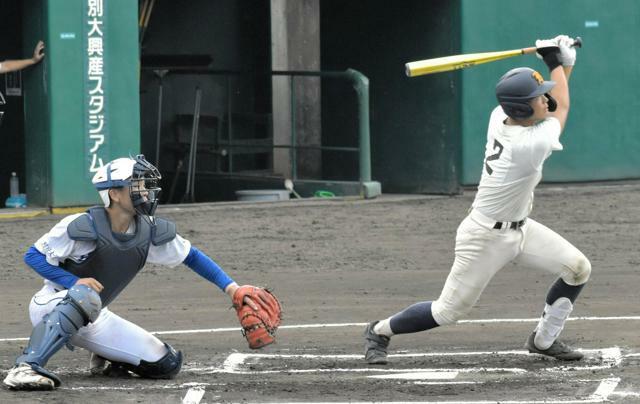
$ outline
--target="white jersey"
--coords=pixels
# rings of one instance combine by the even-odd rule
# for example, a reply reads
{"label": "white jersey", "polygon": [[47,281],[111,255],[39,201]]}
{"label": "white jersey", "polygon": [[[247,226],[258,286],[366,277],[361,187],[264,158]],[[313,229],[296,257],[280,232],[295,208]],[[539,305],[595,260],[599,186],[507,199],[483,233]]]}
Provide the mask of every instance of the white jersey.
{"label": "white jersey", "polygon": [[482,174],[477,193],[472,207],[486,216],[497,221],[518,221],[527,217],[532,209],[534,189],[541,179],[543,163],[554,151],[564,149],[559,140],[562,128],[559,121],[554,117],[550,117],[532,126],[525,127],[504,124],[507,116],[499,105],[492,112],[487,132],[487,141]]}
{"label": "white jersey", "polygon": [[[49,264],[56,266],[68,259],[72,260],[79,263],[86,259],[87,255],[96,249],[96,243],[93,241],[78,241],[70,239],[67,232],[68,225],[79,216],[88,213],[81,213],[68,216],[63,219],[58,223],[46,234],[36,241],[35,248],[46,256],[46,259]],[[189,253],[191,246],[190,241],[183,239],[181,236],[177,235],[171,242],[158,246],[150,244],[146,262],[173,267],[183,262]],[[133,221],[126,233],[131,234],[135,233],[135,221]]]}

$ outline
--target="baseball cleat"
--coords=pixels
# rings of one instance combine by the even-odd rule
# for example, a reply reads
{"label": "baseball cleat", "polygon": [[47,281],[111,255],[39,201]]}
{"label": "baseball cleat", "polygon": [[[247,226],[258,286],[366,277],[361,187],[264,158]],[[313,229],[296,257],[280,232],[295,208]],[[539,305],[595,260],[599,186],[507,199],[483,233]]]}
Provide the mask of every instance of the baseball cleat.
{"label": "baseball cleat", "polygon": [[372,330],[378,321],[376,321],[367,325],[363,335],[365,339],[365,359],[368,364],[378,364],[382,365],[387,363],[387,348],[390,342],[390,337],[377,334]]}
{"label": "baseball cleat", "polygon": [[51,379],[34,371],[29,363],[21,363],[10,370],[3,383],[11,389],[18,390],[53,390],[55,386],[54,380]]}
{"label": "baseball cleat", "polygon": [[96,375],[103,374],[108,367],[108,363],[106,359],[94,353],[91,353],[89,368],[91,374]]}
{"label": "baseball cleat", "polygon": [[559,360],[572,361],[583,359],[584,355],[576,350],[575,350],[563,342],[558,340],[554,341],[552,345],[548,349],[544,350],[538,349],[535,345],[534,340],[535,336],[535,332],[533,332],[526,341],[525,347],[530,353],[534,353],[552,357]]}

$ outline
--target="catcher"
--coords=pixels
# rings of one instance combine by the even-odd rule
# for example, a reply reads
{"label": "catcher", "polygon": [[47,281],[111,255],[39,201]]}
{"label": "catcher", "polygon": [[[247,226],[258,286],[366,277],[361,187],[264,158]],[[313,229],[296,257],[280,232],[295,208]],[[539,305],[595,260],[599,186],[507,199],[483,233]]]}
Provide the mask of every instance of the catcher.
{"label": "catcher", "polygon": [[107,308],[144,266],[146,262],[174,267],[182,263],[227,293],[232,300],[250,347],[259,348],[274,342],[274,333],[280,323],[280,303],[269,291],[253,286],[239,286],[211,259],[178,234],[174,223],[154,216],[158,201],[160,172],[141,155],[135,158],[119,158],[100,168],[92,179],[105,207],[93,207],[85,213],[66,216],[25,253],[25,262],[45,279],[43,288],[35,294],[30,303],[30,318],[34,328],[28,344],[4,380],[4,385],[17,390],[49,390],[61,385],[60,379],[45,367],[49,359],[64,346],[84,348],[92,352],[90,363],[91,372],[118,375],[133,373],[141,377],[156,379],[172,378],[180,371],[183,360],[182,354],[147,331],[112,312]]}

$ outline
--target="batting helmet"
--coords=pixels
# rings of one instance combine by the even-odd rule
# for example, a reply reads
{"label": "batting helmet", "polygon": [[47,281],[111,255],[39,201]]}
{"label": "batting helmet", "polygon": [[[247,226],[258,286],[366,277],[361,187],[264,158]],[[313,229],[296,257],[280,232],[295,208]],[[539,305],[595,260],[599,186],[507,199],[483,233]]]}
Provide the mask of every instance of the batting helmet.
{"label": "batting helmet", "polygon": [[549,111],[555,110],[555,101],[547,93],[557,84],[553,81],[545,81],[540,73],[530,68],[524,67],[512,69],[501,77],[496,86],[496,96],[499,103],[507,115],[512,118],[518,120],[526,119],[533,115],[534,111],[529,102],[533,99],[541,95],[545,94],[549,100]]}
{"label": "batting helmet", "polygon": [[138,155],[134,158],[119,158],[112,161],[103,166],[97,171],[92,180],[94,185],[98,191],[106,207],[110,207],[110,199],[107,191],[112,188],[119,188],[128,187],[133,205],[137,212],[144,215],[153,216],[159,200],[159,194],[161,190],[159,183],[161,176],[157,168],[147,161],[143,155]]}

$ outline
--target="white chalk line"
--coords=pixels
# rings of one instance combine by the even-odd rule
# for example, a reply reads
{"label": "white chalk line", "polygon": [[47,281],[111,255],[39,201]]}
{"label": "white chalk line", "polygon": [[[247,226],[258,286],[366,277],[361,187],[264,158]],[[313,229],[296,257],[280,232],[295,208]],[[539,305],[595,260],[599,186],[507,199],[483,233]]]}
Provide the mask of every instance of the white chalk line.
{"label": "white chalk line", "polygon": [[195,388],[190,388],[187,392],[185,396],[182,400],[182,404],[199,404],[201,400],[205,393],[205,389],[202,387],[193,387]]}
{"label": "white chalk line", "polygon": [[635,392],[615,391],[610,394],[611,396],[630,397],[640,397],[640,393],[636,392]]}
{"label": "white chalk line", "polygon": [[[285,373],[304,373],[312,371],[333,372],[339,371],[384,372],[388,375],[368,376],[377,378],[402,379],[410,381],[414,384],[432,385],[445,384],[482,384],[482,381],[453,381],[458,373],[471,372],[488,372],[495,371],[517,373],[530,372],[524,369],[514,368],[478,368],[456,369],[391,369],[365,368],[363,369],[298,369],[287,369]],[[638,393],[632,392],[621,392],[617,394],[615,390],[621,378],[608,378],[599,380],[583,380],[590,382],[600,382],[594,393],[585,399],[579,400],[552,400],[533,401],[529,400],[523,401],[516,400],[510,401],[422,401],[426,404],[447,403],[474,404],[497,403],[507,404],[540,403],[576,404],[606,402],[611,395],[623,397],[637,397]],[[268,358],[299,359],[347,359],[362,358],[362,355],[327,355],[305,354],[250,354],[234,352],[229,355],[221,367],[215,369],[217,373],[245,373],[241,368],[248,358],[264,359]],[[413,354],[407,353],[392,355],[398,357],[422,357],[474,355],[518,355],[527,354],[526,351],[483,351],[479,352],[451,352],[419,353]],[[159,388],[181,388],[191,386],[182,404],[198,404],[204,395],[204,387],[212,384],[204,383],[192,383],[179,385],[167,385]],[[610,369],[614,365],[620,363],[622,355],[618,347],[595,350],[584,350],[585,353],[599,353],[606,368]],[[76,387],[70,389],[75,390],[140,390],[140,387],[100,387]],[[206,374],[209,368],[192,368],[183,371]],[[569,371],[579,371],[592,367],[580,367],[570,366]],[[279,371],[253,371],[247,373],[273,373]],[[546,368],[545,370],[559,370],[556,368]]]}
{"label": "white chalk line", "polygon": [[[58,387],[58,390],[87,391],[97,390],[100,391],[107,391],[111,390],[116,391],[128,391],[168,389],[183,389],[187,387],[191,389],[203,389],[208,386],[226,386],[226,383],[211,383],[189,382],[190,383],[158,385],[150,385],[140,384],[132,386],[84,386],[68,387],[64,386]],[[56,372],[56,374],[65,374],[62,372]]]}
{"label": "white chalk line", "polygon": [[[222,366],[191,368],[186,370],[203,374],[223,373],[240,374],[251,374],[256,375],[260,374],[295,373],[329,373],[333,372],[374,373],[434,373],[449,374],[454,373],[503,372],[517,374],[524,374],[530,372],[523,368],[509,367],[492,368],[482,367],[450,368],[434,368],[394,369],[367,367],[363,368],[323,368],[297,369],[287,366],[281,370],[245,370],[245,362],[249,359],[311,359],[321,360],[362,359],[362,355],[300,354],[275,354],[242,353],[236,352],[228,355]],[[586,355],[599,354],[601,364],[597,365],[576,366],[575,364],[543,368],[536,371],[557,372],[610,369],[619,366],[624,356],[618,347],[590,350],[582,350]],[[487,356],[529,355],[527,351],[511,351],[450,352],[391,354],[387,357],[414,357]]]}
{"label": "white chalk line", "polygon": [[[598,387],[594,393],[585,399],[561,400],[546,399],[542,400],[485,400],[477,401],[473,400],[469,401],[413,401],[409,403],[414,404],[577,404],[600,403],[609,401],[608,396],[618,384],[620,380],[619,378],[610,378],[606,379],[602,379]],[[374,402],[354,402],[360,404],[407,404],[406,400],[402,402],[392,401],[376,401]],[[355,403],[352,401],[346,402],[305,402],[304,404],[342,404]],[[303,404],[298,402],[282,402],[279,404]],[[427,381],[421,384],[429,384]]]}
{"label": "white chalk line", "polygon": [[411,371],[411,372],[400,373],[379,375],[375,375],[367,376],[368,378],[381,379],[387,379],[410,380],[450,380],[454,379],[458,376],[459,372],[447,372],[431,371],[415,372]]}
{"label": "white chalk line", "polygon": [[[618,392],[614,391],[620,379],[613,378],[603,380],[594,394],[585,400],[562,400],[554,401],[544,400],[539,403],[593,403],[606,401],[608,396],[613,395],[624,397],[639,397],[640,393],[632,392]],[[238,332],[240,328],[231,327],[227,328],[157,331],[152,334],[161,335],[206,333],[227,332]],[[334,323],[322,324],[311,324],[287,325],[279,328],[284,329],[298,329],[365,326],[369,323]],[[460,320],[459,324],[512,323],[530,323],[537,322],[539,318],[525,318],[521,319],[490,319]],[[567,321],[635,321],[640,320],[640,316],[596,317],[571,317]],[[528,355],[527,351],[503,351],[498,353],[491,351],[485,352],[425,353],[418,355],[425,356],[503,354]],[[73,390],[132,390],[157,389],[159,386],[115,387],[93,386],[62,388]],[[514,368],[483,368],[483,371],[505,371],[514,373],[528,372],[524,369]],[[408,370],[402,370],[402,372],[413,372],[452,371],[449,369],[416,369]],[[30,338],[20,337],[22,338],[0,338],[0,342],[21,341],[26,341]],[[496,401],[462,401],[458,403],[471,404],[499,403]],[[194,390],[189,397],[197,397],[200,391],[204,394],[203,387],[189,388]],[[499,401],[504,404],[537,403],[536,401]],[[166,385],[159,388],[177,389],[186,387],[188,383],[181,385]],[[456,369],[457,372],[479,372],[479,368],[469,368],[467,369]],[[361,371],[361,369],[322,369],[322,371]],[[360,358],[361,355],[336,355],[332,357],[355,358]],[[389,357],[402,357],[411,356],[416,354],[393,354]],[[415,381],[416,384],[437,384],[446,382],[425,382]],[[640,354],[620,355],[619,361],[624,357],[638,357]],[[466,384],[478,382],[447,382],[453,384]],[[563,369],[553,368],[546,368],[550,371],[563,371]],[[429,404],[435,404],[440,402],[427,401],[422,403]],[[303,369],[299,372],[306,372],[313,371],[313,369]],[[440,403],[455,404],[454,400]],[[390,373],[395,372],[387,368],[385,372]],[[583,350],[586,351],[599,351],[597,350]],[[210,385],[206,383],[197,385]],[[217,374],[221,369],[216,369]],[[586,369],[586,366],[579,369]],[[196,371],[195,367],[192,371]]]}
{"label": "white chalk line", "polygon": [[[198,329],[179,330],[157,331],[151,333],[155,335],[169,335],[188,334],[209,333],[232,332],[240,332],[240,327],[226,327],[222,328]],[[279,329],[304,329],[321,328],[344,327],[364,327],[369,323],[357,323],[326,323],[306,324],[288,325],[280,326]],[[535,323],[539,321],[539,318],[524,318],[520,319],[514,318],[508,319],[483,319],[461,320],[457,324],[484,324],[507,323]],[[597,317],[591,316],[585,316],[581,317],[573,317],[566,320],[568,321],[640,321],[640,316]],[[14,338],[0,338],[0,342],[27,341],[29,337],[16,337]]]}
{"label": "white chalk line", "polygon": [[[585,399],[561,400],[546,399],[542,400],[485,400],[477,401],[473,400],[467,401],[412,401],[411,404],[577,404],[600,403],[609,401],[607,396],[604,395],[610,390],[615,389],[620,380],[619,378],[609,378],[607,379],[602,379],[598,387],[594,393]],[[346,404],[350,403],[365,404],[406,404],[409,402],[386,401],[364,402],[357,402],[349,401],[347,402],[305,402],[304,404]],[[301,402],[282,402],[279,404],[302,404]]]}

